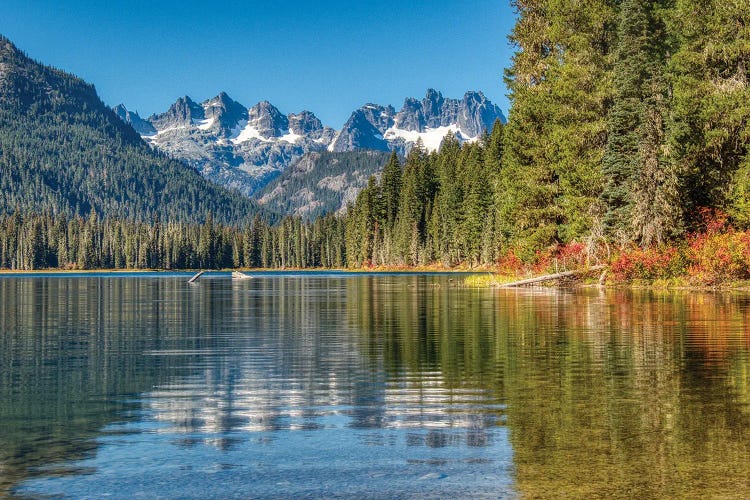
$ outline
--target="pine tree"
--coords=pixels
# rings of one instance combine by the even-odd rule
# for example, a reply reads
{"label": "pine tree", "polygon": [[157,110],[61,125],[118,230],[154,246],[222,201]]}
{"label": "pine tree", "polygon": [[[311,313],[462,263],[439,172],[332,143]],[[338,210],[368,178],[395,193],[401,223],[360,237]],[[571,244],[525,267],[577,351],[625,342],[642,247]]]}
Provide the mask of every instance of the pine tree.
{"label": "pine tree", "polygon": [[591,227],[593,206],[601,191],[601,163],[606,137],[606,113],[611,94],[610,86],[612,29],[618,2],[611,0],[599,0],[586,3],[586,8],[572,8],[568,3],[549,0],[519,0],[514,3],[520,15],[511,39],[518,47],[506,76],[511,93],[512,106],[506,131],[506,145],[502,181],[499,187],[499,214],[503,239],[529,260],[538,248],[585,236]]}
{"label": "pine tree", "polygon": [[461,209],[462,216],[461,233],[465,256],[474,266],[480,262],[485,234],[487,230],[491,231],[493,221],[491,217],[492,199],[491,182],[486,171],[480,145],[475,144],[468,147],[468,153],[465,161],[464,190],[466,194]]}
{"label": "pine tree", "polygon": [[385,223],[388,230],[392,229],[395,223],[399,208],[399,202],[401,194],[402,180],[402,167],[395,151],[393,151],[389,160],[383,170],[380,184],[382,191],[383,202],[385,214]]}

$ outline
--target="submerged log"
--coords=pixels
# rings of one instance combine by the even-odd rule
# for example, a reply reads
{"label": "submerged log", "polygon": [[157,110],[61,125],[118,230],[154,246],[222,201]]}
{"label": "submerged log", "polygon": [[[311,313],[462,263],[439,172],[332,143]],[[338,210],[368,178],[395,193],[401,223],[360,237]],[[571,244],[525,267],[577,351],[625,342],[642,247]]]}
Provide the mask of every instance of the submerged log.
{"label": "submerged log", "polygon": [[251,276],[241,272],[236,271],[232,271],[232,280],[243,280],[250,279],[253,277]]}
{"label": "submerged log", "polygon": [[189,283],[194,283],[203,275],[205,271],[200,271],[192,277],[188,282]]}
{"label": "submerged log", "polygon": [[562,272],[538,277],[521,280],[509,283],[500,284],[499,287],[503,288],[516,287],[557,280],[584,275],[593,272],[601,270],[606,268],[606,265],[597,265],[586,269]]}

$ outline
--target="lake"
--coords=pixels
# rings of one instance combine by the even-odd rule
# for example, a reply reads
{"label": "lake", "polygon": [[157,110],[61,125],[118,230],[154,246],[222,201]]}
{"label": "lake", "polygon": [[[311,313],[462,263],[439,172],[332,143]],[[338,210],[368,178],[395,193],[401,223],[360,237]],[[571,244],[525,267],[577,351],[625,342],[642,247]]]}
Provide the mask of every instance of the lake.
{"label": "lake", "polygon": [[573,291],[550,289],[495,290],[463,288],[460,274],[261,273],[251,280],[232,282],[225,274],[212,274],[193,286],[186,283],[189,274],[166,274],[0,277],[0,496],[223,498],[250,497],[534,497],[747,497],[750,493],[750,294],[582,289]]}

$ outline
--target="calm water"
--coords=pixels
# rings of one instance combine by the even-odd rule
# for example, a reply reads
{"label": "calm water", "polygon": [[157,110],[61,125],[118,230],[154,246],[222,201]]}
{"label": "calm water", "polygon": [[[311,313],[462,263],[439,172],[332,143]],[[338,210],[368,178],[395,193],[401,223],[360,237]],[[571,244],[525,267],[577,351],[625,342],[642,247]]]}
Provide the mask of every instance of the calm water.
{"label": "calm water", "polygon": [[237,283],[218,275],[189,286],[183,276],[117,276],[0,278],[0,495],[94,497],[454,497],[750,497],[750,295],[608,291],[471,290],[459,287],[460,277],[440,275],[267,274]]}

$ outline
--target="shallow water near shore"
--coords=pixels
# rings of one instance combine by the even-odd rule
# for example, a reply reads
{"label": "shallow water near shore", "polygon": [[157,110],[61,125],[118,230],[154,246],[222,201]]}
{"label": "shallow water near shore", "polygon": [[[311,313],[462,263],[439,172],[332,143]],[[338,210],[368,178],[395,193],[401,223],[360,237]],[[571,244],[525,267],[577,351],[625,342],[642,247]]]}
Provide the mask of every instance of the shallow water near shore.
{"label": "shallow water near shore", "polygon": [[748,496],[750,488],[750,294],[607,290],[500,290],[463,288],[460,279],[447,274],[265,273],[235,283],[219,272],[192,286],[185,282],[190,273],[150,274],[23,275],[0,279],[0,496],[147,497],[577,497]]}

